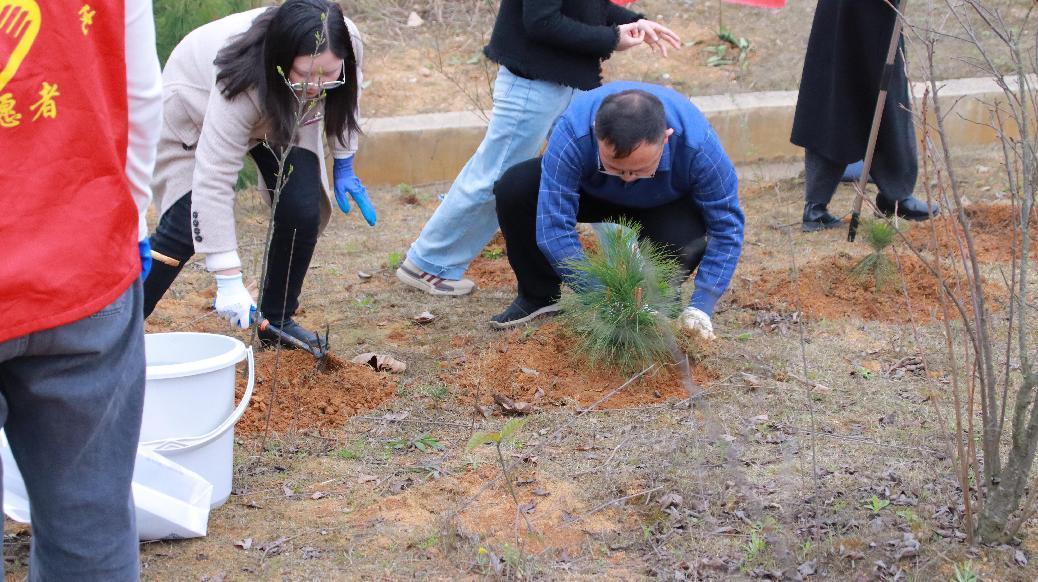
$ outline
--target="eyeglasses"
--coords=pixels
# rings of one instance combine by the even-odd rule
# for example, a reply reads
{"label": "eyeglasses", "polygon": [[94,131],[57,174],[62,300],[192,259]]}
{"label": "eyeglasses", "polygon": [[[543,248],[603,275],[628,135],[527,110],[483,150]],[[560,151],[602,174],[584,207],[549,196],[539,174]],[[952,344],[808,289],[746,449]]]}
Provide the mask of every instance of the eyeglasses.
{"label": "eyeglasses", "polygon": [[298,92],[302,92],[312,88],[316,88],[320,91],[326,91],[338,88],[346,84],[346,75],[345,70],[346,66],[345,62],[342,67],[341,79],[334,81],[319,83],[310,82],[308,81],[289,83],[291,89]]}
{"label": "eyeglasses", "polygon": [[596,155],[598,159],[598,171],[603,174],[609,176],[621,178],[645,179],[649,179],[653,178],[658,170],[666,146],[662,147],[651,172],[647,174],[639,174],[635,172],[623,170],[619,171],[614,171],[605,169],[600,154],[596,149]]}

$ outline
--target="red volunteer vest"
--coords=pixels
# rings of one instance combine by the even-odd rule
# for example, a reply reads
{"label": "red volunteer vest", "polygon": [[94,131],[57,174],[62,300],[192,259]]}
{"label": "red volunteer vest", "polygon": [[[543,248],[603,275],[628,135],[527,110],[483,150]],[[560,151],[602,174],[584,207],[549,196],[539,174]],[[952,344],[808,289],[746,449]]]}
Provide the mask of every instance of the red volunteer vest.
{"label": "red volunteer vest", "polygon": [[117,299],[139,275],[137,211],[125,175],[128,123],[124,36],[125,24],[123,0],[0,0],[0,341],[73,322],[91,315]]}

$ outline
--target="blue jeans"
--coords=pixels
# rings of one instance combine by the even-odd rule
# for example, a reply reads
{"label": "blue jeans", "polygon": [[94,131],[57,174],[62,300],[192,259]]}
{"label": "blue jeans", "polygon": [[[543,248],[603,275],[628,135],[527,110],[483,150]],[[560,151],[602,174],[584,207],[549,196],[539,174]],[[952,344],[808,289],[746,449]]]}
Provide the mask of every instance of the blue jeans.
{"label": "blue jeans", "polygon": [[418,238],[409,249],[407,258],[425,272],[447,279],[456,280],[462,278],[471,261],[480,253],[498,229],[493,185],[504,172],[514,165],[537,156],[554,122],[566,109],[577,90],[548,82],[520,78],[501,65],[494,86],[493,109],[484,140],[455,180],[443,201],[425,225]]}
{"label": "blue jeans", "polygon": [[32,535],[29,580],[128,581],[138,580],[138,541],[131,484],[142,413],[145,379],[145,362],[141,283],[136,281],[117,300],[95,314],[69,324],[0,342],[0,424],[5,428],[11,449],[23,476],[30,501]]}

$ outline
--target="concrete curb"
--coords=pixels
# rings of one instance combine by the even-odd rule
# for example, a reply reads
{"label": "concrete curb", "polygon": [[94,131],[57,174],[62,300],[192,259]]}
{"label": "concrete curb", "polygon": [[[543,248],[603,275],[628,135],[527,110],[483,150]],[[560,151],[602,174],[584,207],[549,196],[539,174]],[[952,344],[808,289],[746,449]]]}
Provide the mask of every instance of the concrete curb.
{"label": "concrete curb", "polygon": [[[362,123],[365,133],[357,157],[357,171],[368,186],[396,185],[401,183],[416,184],[453,180],[481,142],[487,125],[486,119],[477,112],[449,112],[398,117],[365,119]],[[736,164],[795,158],[802,155],[802,150],[788,142],[798,93],[794,91],[782,91],[691,97],[692,101],[701,109],[713,125],[730,156]],[[997,134],[987,124],[992,103],[1006,99],[993,78],[969,78],[943,81],[940,87],[941,103],[946,113],[945,125],[953,145],[995,143]],[[926,86],[919,84],[913,87],[917,100],[922,98]]]}

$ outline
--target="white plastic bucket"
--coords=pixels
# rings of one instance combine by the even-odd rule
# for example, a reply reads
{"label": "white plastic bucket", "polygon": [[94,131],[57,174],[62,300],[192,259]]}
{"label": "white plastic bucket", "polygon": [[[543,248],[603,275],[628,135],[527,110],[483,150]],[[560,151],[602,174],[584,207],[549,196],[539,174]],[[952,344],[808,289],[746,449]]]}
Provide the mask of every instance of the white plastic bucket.
{"label": "white plastic bucket", "polygon": [[[145,335],[145,346],[147,364],[146,387],[140,446],[154,451],[200,475],[213,484],[212,507],[221,506],[230,497],[233,465],[234,426],[245,411],[253,393],[255,374],[252,350],[237,339],[221,335],[198,333],[162,333]],[[236,366],[243,359],[248,359],[248,384],[239,406],[234,407]]]}
{"label": "white plastic bucket", "polygon": [[[146,540],[192,538],[206,535],[213,486],[208,480],[152,451],[139,447],[136,456],[132,485],[139,539]],[[0,430],[0,459],[3,465],[3,511],[9,518],[21,523],[31,523],[30,505],[25,485],[19,469],[14,459],[3,430]]]}

